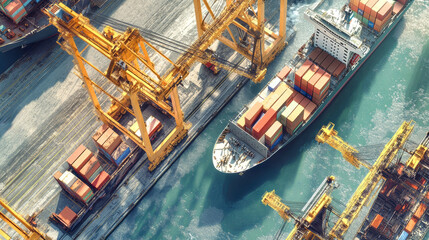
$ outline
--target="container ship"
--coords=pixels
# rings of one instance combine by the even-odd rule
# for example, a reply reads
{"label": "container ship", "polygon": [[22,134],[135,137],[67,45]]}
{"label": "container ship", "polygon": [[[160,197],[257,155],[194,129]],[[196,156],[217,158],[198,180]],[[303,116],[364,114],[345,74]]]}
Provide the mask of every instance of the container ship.
{"label": "container ship", "polygon": [[235,118],[229,122],[216,141],[214,146],[212,159],[215,168],[219,171],[226,173],[242,173],[266,161],[301,133],[317,118],[398,23],[411,5],[413,0],[352,0],[341,9],[332,9],[320,12],[310,8],[306,10],[305,15],[314,26],[316,30],[307,43],[303,45],[293,59],[272,79],[266,85],[250,104],[246,105]]}
{"label": "container ship", "polygon": [[24,47],[29,44],[46,39],[58,33],[55,27],[50,24],[46,15],[42,13],[41,9],[49,6],[55,2],[62,2],[77,12],[82,13],[88,13],[90,5],[90,0],[64,0],[66,1],[50,0],[0,0],[0,10],[2,14],[0,14],[0,59],[5,59],[9,57],[8,53],[13,49],[20,47]]}

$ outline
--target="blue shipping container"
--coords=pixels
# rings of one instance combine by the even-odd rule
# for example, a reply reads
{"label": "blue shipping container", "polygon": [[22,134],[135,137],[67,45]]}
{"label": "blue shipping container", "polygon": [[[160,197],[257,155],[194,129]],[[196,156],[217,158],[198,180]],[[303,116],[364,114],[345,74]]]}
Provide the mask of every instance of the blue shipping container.
{"label": "blue shipping container", "polygon": [[404,231],[403,231],[398,239],[399,240],[406,240],[408,236],[408,233]]}
{"label": "blue shipping container", "polygon": [[358,10],[358,14],[363,16],[363,12],[364,14],[363,10],[359,9]]}
{"label": "blue shipping container", "polygon": [[294,89],[299,92],[302,90],[296,85],[294,85]]}
{"label": "blue shipping container", "polygon": [[271,151],[280,143],[283,138],[283,132],[279,137],[270,148],[270,152]]}
{"label": "blue shipping container", "polygon": [[310,94],[306,93],[306,97],[310,100],[312,100],[312,96]]}
{"label": "blue shipping container", "polygon": [[374,28],[374,23],[370,21],[368,21],[368,25],[370,28]]}
{"label": "blue shipping container", "polygon": [[130,148],[128,147],[115,161],[116,165],[118,165],[118,167],[127,156],[128,158],[128,156],[130,153]]}
{"label": "blue shipping container", "polygon": [[300,93],[305,96],[306,94],[306,92],[301,89],[300,88]]}

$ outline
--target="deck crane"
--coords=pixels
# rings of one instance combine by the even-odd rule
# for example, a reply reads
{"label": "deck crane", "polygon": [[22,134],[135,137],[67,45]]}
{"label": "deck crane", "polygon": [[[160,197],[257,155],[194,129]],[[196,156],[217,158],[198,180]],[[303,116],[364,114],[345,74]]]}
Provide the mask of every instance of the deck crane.
{"label": "deck crane", "polygon": [[[0,218],[5,222],[24,239],[29,240],[46,240],[51,238],[48,237],[35,227],[29,223],[19,214],[8,205],[4,200],[0,199],[0,206],[4,208],[7,212],[15,218],[13,219],[8,217],[7,215],[0,211]],[[3,239],[12,239],[4,230],[0,229],[0,236]]]}
{"label": "deck crane", "polygon": [[331,196],[332,190],[336,187],[335,178],[333,175],[325,179],[318,188],[302,210],[304,213],[301,218],[291,212],[289,207],[282,203],[280,197],[276,195],[274,190],[270,192],[265,193],[262,199],[262,203],[269,206],[278,212],[281,217],[287,222],[292,217],[295,221],[295,226],[291,233],[288,235],[287,240],[310,239],[322,239],[325,233],[327,221],[324,221],[327,207],[330,205],[332,199]]}
{"label": "deck crane", "polygon": [[[320,232],[315,232],[314,228],[305,227],[297,228],[302,225],[296,224],[294,229],[289,235],[287,239],[313,239],[317,240],[324,239],[343,239],[346,232],[363,207],[369,199],[373,191],[383,176],[383,171],[387,169],[399,150],[402,148],[409,137],[414,127],[414,121],[405,121],[386,145],[376,161],[370,169],[368,174],[361,183],[347,204],[345,209],[341,214],[331,230],[326,234],[320,234]],[[323,126],[317,135],[316,140],[320,142],[324,142],[328,143],[332,146],[338,147],[344,155],[351,156],[355,151],[337,135],[338,133],[334,129],[334,124],[330,122],[327,126]],[[321,210],[327,209],[331,199],[329,198],[324,199],[320,197],[319,204],[319,208],[314,208],[313,216],[319,215]],[[281,211],[288,213],[290,209],[284,206],[280,207],[278,203],[269,204],[282,215]],[[274,192],[264,196],[263,202],[272,199],[276,199],[271,196]],[[356,166],[364,165],[357,159],[352,164]],[[426,146],[429,142],[429,135],[421,144]],[[347,149],[351,150],[348,152],[344,151]],[[288,211],[283,211],[284,208]],[[322,205],[325,207],[320,207]]]}
{"label": "deck crane", "polygon": [[[213,60],[206,53],[211,44],[222,35],[223,31],[240,16],[246,18],[251,29],[259,36],[267,31],[260,31],[264,21],[259,21],[258,28],[252,28],[254,20],[243,12],[250,7],[254,0],[228,0],[225,8],[212,23],[203,27],[204,32],[199,32],[199,37],[191,46],[175,63],[157,49],[142,37],[137,29],[128,29],[123,33],[117,32],[111,27],[106,27],[102,33],[92,26],[88,18],[76,13],[60,2],[51,6],[43,11],[49,18],[50,23],[56,27],[60,33],[58,42],[64,50],[73,56],[77,68],[89,94],[98,116],[103,122],[115,127],[121,131],[145,151],[150,162],[149,170],[153,171],[166,155],[186,136],[191,123],[185,123],[183,113],[181,109],[177,87],[189,73],[189,69],[195,61],[208,62]],[[175,127],[156,149],[152,146],[140,106],[140,101],[149,101],[155,104],[163,111],[174,117],[176,123]],[[94,89],[97,89],[112,99],[112,106],[119,106],[119,111],[126,110],[135,117],[141,132],[141,138],[129,130],[110,115],[113,111],[104,112]],[[120,100],[90,78],[85,66],[87,65],[94,69],[106,79],[122,90],[124,94]],[[103,70],[82,56],[89,46],[105,56],[110,63],[107,69]],[[250,78],[257,82],[261,81],[265,74],[266,70],[263,59],[259,62],[262,67],[254,67],[251,74],[232,68],[228,69]],[[154,52],[161,59],[171,65],[171,69],[166,73],[162,75],[157,71],[148,51]],[[274,57],[284,46],[284,41],[285,34],[283,34],[267,54]],[[76,37],[84,41],[87,45],[83,50],[79,50],[74,39]],[[285,22],[286,10],[285,0],[280,0],[283,4],[282,14]],[[260,0],[258,6],[261,7],[258,15],[262,17],[264,2]],[[260,51],[253,51],[253,57],[258,56],[258,52],[262,52],[264,43],[256,44],[262,46]],[[229,68],[221,63],[215,63],[223,67]],[[285,31],[285,23],[280,32]],[[132,106],[131,110],[128,103]]]}

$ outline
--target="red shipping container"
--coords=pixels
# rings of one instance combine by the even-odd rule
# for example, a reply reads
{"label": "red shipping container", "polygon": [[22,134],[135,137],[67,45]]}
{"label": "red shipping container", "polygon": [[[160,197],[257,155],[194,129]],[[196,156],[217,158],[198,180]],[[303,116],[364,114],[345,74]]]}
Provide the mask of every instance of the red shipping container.
{"label": "red shipping container", "polygon": [[88,204],[88,202],[92,199],[93,195],[93,193],[91,189],[85,184],[84,184],[76,191],[77,197],[78,195],[80,199],[83,203]]}
{"label": "red shipping container", "polygon": [[317,106],[317,105],[309,100],[308,99],[308,103],[304,108],[303,121],[307,121],[313,112],[316,110]]}
{"label": "red shipping container", "polygon": [[386,2],[380,10],[378,11],[377,15],[377,19],[381,20],[382,21],[386,19],[391,17],[391,13],[393,9],[393,5],[389,2]]}
{"label": "red shipping container", "polygon": [[150,116],[145,123],[146,124],[146,128],[150,139],[159,129],[160,129],[162,125],[160,121],[154,117],[152,116]]}
{"label": "red shipping container", "polygon": [[313,63],[309,60],[307,59],[298,70],[295,74],[295,85],[301,88],[301,80],[304,75],[307,71],[312,65]]}
{"label": "red shipping container", "polygon": [[310,53],[308,58],[313,61],[316,59],[323,50],[317,47],[314,49],[312,49],[314,50]]}
{"label": "red shipping container", "polygon": [[260,139],[265,133],[272,124],[276,121],[277,113],[273,109],[269,109],[263,117],[256,123],[252,129],[252,136],[256,138],[254,139]]}
{"label": "red shipping container", "polygon": [[357,13],[358,11],[358,6],[354,5],[351,1],[349,5],[349,6],[351,10]]}
{"label": "red shipping container", "polygon": [[71,166],[76,160],[86,149],[86,147],[82,145],[80,145],[69,157],[67,160],[68,164]]}
{"label": "red shipping container", "polygon": [[251,128],[252,125],[259,116],[262,111],[263,107],[262,103],[261,102],[257,102],[246,112],[245,117],[245,125],[247,128]]}
{"label": "red shipping container", "polygon": [[71,166],[76,172],[79,172],[82,168],[89,160],[92,156],[93,158],[93,154],[90,150],[86,149],[74,162]]}
{"label": "red shipping container", "polygon": [[322,69],[320,68],[312,77],[309,81],[307,86],[307,90],[306,92],[311,96],[313,96],[313,91],[314,87],[318,81],[326,72]]}
{"label": "red shipping container", "polygon": [[286,104],[286,106],[289,106],[297,94],[298,94],[300,93],[295,90],[294,89],[290,99],[289,98]]}
{"label": "red shipping container", "polygon": [[103,143],[102,148],[110,155],[122,141],[122,140],[119,135],[115,132],[113,132],[111,136]]}
{"label": "red shipping container", "polygon": [[366,3],[369,1],[367,0],[361,0],[359,3],[359,4],[358,8],[363,10],[364,11]]}
{"label": "red shipping container", "polygon": [[110,176],[107,172],[103,171],[100,173],[99,173],[97,177],[91,182],[92,186],[98,190],[99,190],[110,180]]}
{"label": "red shipping container", "polygon": [[334,59],[330,66],[328,67],[327,72],[331,74],[335,72],[336,68],[340,65],[341,62],[339,60],[335,59]]}
{"label": "red shipping container", "polygon": [[310,100],[308,98],[304,98],[299,105],[303,106],[304,108],[309,104]]}
{"label": "red shipping container", "polygon": [[65,226],[69,228],[74,221],[76,220],[77,216],[77,214],[67,206],[65,206],[65,208],[57,215],[55,214]]}
{"label": "red shipping container", "polygon": [[23,7],[22,3],[19,1],[12,1],[4,8],[6,12],[6,13],[9,17],[13,18],[13,16],[15,13],[16,12],[22,7]]}
{"label": "red shipping container", "polygon": [[325,59],[320,66],[321,67],[326,70],[334,60],[334,57],[333,56],[328,54],[328,55]]}
{"label": "red shipping container", "polygon": [[318,56],[314,62],[318,65],[321,65],[322,63],[326,58],[329,54],[327,52],[323,51],[322,52],[319,56]]}
{"label": "red shipping container", "polygon": [[286,65],[287,66],[284,66],[282,70],[277,74],[277,78],[278,77],[283,80],[288,76],[291,71],[291,68],[290,67]]}
{"label": "red shipping container", "polygon": [[398,0],[396,1],[404,5],[409,1],[407,0]]}
{"label": "red shipping container", "polygon": [[403,4],[398,1],[398,2],[395,3],[393,7],[393,14],[395,15],[397,14],[403,9],[404,5],[405,4]]}
{"label": "red shipping container", "polygon": [[340,63],[340,64],[332,75],[335,77],[341,76],[340,75],[344,70],[346,67],[347,66],[343,63]]}

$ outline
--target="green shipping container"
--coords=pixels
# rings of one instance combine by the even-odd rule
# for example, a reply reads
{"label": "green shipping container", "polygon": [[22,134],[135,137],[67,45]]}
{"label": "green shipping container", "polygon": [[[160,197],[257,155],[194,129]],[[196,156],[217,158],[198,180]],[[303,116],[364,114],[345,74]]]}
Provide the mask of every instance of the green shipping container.
{"label": "green shipping container", "polygon": [[369,19],[363,18],[362,22],[363,22],[365,26],[367,26],[369,21],[367,20]]}

